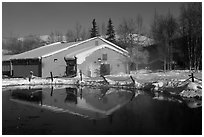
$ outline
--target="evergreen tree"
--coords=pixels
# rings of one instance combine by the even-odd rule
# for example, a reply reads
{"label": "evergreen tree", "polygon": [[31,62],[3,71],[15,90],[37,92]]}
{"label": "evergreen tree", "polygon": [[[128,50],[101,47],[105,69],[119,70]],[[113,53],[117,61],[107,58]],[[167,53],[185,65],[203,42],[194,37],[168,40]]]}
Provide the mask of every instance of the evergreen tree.
{"label": "evergreen tree", "polygon": [[92,38],[98,36],[98,32],[96,23],[95,19],[93,19],[92,24],[93,26],[91,30],[91,36],[90,37]]}
{"label": "evergreen tree", "polygon": [[113,24],[111,19],[109,19],[107,29],[107,34],[106,32],[107,37],[106,40],[107,40],[114,43],[115,41],[115,33]]}

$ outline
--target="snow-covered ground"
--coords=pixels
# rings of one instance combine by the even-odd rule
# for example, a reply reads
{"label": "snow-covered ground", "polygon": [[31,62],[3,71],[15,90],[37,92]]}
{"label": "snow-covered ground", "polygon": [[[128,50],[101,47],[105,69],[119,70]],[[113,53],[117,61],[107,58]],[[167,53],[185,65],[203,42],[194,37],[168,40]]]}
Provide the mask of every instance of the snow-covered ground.
{"label": "snow-covered ground", "polygon": [[167,91],[173,94],[176,92],[176,93],[181,95],[182,96],[190,97],[197,96],[202,96],[202,72],[198,72],[194,73],[194,75],[197,79],[194,80],[194,82],[191,82],[191,79],[187,80],[189,77],[190,72],[185,70],[180,71],[180,70],[164,72],[153,72],[142,70],[137,72],[133,72],[130,74],[122,74],[105,76],[106,82],[102,77],[88,78],[83,78],[83,81],[80,81],[80,77],[70,78],[54,78],[54,80],[48,79],[37,78],[31,79],[31,81],[30,82],[28,78],[25,79],[21,78],[7,78],[2,80],[2,86],[3,88],[7,88],[13,86],[35,86],[56,85],[78,85],[87,86],[85,85],[92,86],[109,86],[115,87],[126,86],[127,88],[131,87],[135,87],[139,89],[145,89],[151,91]]}
{"label": "snow-covered ground", "polygon": [[[136,83],[140,83],[141,84],[153,82],[162,81],[165,83],[172,82],[180,82],[184,81],[189,78],[189,74],[190,74],[188,70],[180,70],[165,72],[167,73],[161,72],[152,72],[141,70],[143,71],[135,72],[131,72],[131,74],[122,74],[105,76],[107,80],[110,84],[114,84],[131,83],[132,81],[130,77],[131,76],[132,76]],[[2,86],[4,87],[8,86],[27,85],[45,85],[54,84],[52,85],[59,84],[79,84],[80,77],[75,77],[77,78],[54,78],[53,82],[49,79],[35,78],[33,79],[29,82],[28,78],[25,79],[21,78],[8,78],[2,79]],[[86,83],[87,82],[96,82],[103,81],[103,78],[101,77],[89,78],[86,77],[85,79],[84,77],[82,82]],[[194,73],[194,76],[198,78],[198,79],[202,79],[202,72],[196,72],[198,73]],[[202,82],[196,79],[194,80],[198,82],[199,83],[201,83]]]}
{"label": "snow-covered ground", "polygon": [[15,86],[31,85],[63,85],[76,84],[76,80],[70,79],[58,78],[54,78],[52,82],[51,79],[47,79],[37,78],[31,79],[31,80],[30,82],[28,78],[24,79],[25,78],[6,78],[8,79],[3,79],[2,82],[2,87]]}

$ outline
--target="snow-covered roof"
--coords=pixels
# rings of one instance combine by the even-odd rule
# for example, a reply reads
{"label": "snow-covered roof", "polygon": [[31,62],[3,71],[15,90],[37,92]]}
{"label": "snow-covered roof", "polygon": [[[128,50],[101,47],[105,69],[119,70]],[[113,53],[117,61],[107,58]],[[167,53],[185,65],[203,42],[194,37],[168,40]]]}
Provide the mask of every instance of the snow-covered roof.
{"label": "snow-covered roof", "polygon": [[115,44],[108,41],[101,37],[98,38],[105,42],[111,45],[119,50],[123,51],[124,53],[128,53],[128,51],[116,45]]}
{"label": "snow-covered roof", "polygon": [[2,55],[2,61],[9,61],[9,59],[14,55]]}
{"label": "snow-covered roof", "polygon": [[68,50],[68,49],[79,45],[87,42],[97,38],[98,37],[94,37],[94,38],[87,39],[87,40],[76,43],[74,43],[71,45],[65,48],[58,50],[57,50],[53,52],[51,52],[42,56],[43,58],[46,57],[56,54],[63,51]]}
{"label": "snow-covered roof", "polygon": [[[100,39],[106,43],[112,46],[116,52],[124,52],[122,53],[126,54],[129,52],[112,43],[100,37],[93,37],[95,38],[91,38],[84,41],[78,42],[63,43],[59,42],[51,44],[34,49],[23,53],[12,56],[10,59],[26,59],[39,58],[43,58],[48,57],[61,52],[77,46],[83,44],[92,40],[99,39]],[[80,48],[76,48],[75,52],[76,51],[77,52],[81,50]]]}
{"label": "snow-covered roof", "polygon": [[55,43],[54,43],[40,47],[29,51],[27,51],[13,56],[9,59],[25,59],[40,58],[47,54],[57,51],[58,51],[65,48],[77,43],[79,42],[64,43],[58,42],[57,42]]}

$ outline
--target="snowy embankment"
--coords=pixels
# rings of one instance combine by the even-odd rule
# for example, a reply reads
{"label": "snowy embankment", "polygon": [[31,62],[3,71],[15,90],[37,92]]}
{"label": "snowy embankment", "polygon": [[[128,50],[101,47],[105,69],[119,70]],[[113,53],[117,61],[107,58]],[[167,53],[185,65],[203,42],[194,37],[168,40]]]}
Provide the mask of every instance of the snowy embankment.
{"label": "snowy embankment", "polygon": [[76,80],[71,79],[55,78],[54,77],[53,81],[50,79],[45,79],[39,78],[31,79],[31,81],[28,80],[28,78],[24,79],[25,78],[10,78],[8,79],[3,79],[2,82],[2,87],[15,86],[32,85],[30,86],[35,85],[68,85],[75,84],[76,82]]}
{"label": "snowy embankment", "polygon": [[[190,79],[186,81],[189,77],[189,71],[184,71],[186,70],[180,71],[170,71],[165,73],[163,72],[156,72],[154,73],[146,71],[143,70],[135,73],[127,74],[110,75],[103,78],[101,77],[95,78],[91,78],[83,77],[83,79],[81,82],[79,77],[73,78],[54,78],[52,82],[51,79],[49,79],[35,78],[30,81],[28,79],[18,78],[3,79],[2,82],[2,87],[5,88],[12,86],[35,86],[56,85],[78,85],[83,86],[108,87],[125,88],[129,89],[130,88],[144,90],[154,92],[168,92],[171,94],[176,94],[185,97],[194,97],[196,96],[201,97],[202,95],[202,81],[195,79],[193,83]],[[200,79],[202,79],[202,72],[198,72],[194,74],[194,76]]]}

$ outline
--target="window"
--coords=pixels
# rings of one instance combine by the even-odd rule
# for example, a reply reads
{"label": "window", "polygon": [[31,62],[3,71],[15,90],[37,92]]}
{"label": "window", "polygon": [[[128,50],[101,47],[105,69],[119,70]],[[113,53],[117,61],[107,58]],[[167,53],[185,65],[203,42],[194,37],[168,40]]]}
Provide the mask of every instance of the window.
{"label": "window", "polygon": [[102,57],[103,61],[107,61],[107,54],[102,54]]}
{"label": "window", "polygon": [[98,58],[98,62],[101,63],[101,58]]}
{"label": "window", "polygon": [[58,59],[54,59],[54,62],[57,62]]}

